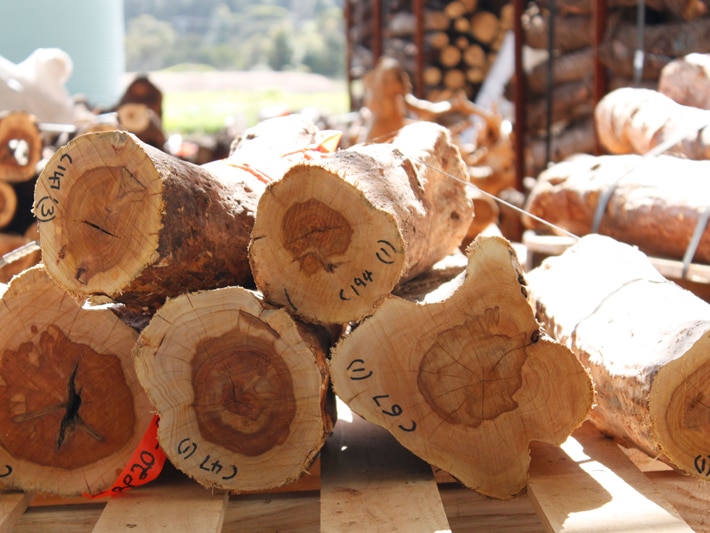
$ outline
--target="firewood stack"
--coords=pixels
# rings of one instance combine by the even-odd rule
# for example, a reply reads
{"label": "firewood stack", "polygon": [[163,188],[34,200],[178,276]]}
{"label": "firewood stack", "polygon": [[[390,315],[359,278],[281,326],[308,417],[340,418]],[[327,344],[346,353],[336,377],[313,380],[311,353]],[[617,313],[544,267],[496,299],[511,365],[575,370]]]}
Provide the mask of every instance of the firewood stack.
{"label": "firewood stack", "polygon": [[[596,147],[594,137],[594,85],[601,80],[595,80],[594,47],[594,0],[551,2],[542,0],[529,6],[523,17],[525,45],[544,57],[548,50],[553,50],[552,65],[546,58],[529,66],[526,75],[527,102],[526,107],[526,166],[528,175],[536,175],[546,167],[548,154],[551,162],[557,162],[574,153],[594,153]],[[710,52],[710,20],[705,3],[693,0],[659,1],[646,2],[646,14],[641,28],[637,21],[637,6],[633,3],[616,1],[606,2],[607,16],[604,20],[604,33],[599,48],[599,60],[605,72],[603,81],[608,91],[628,86],[656,88],[662,68],[673,60],[694,52]],[[639,63],[637,50],[640,37],[644,44],[643,62]],[[553,43],[549,42],[550,31],[554,24]]]}
{"label": "firewood stack", "polygon": [[[350,2],[351,24],[348,36],[352,52],[350,68],[352,79],[360,79],[367,71],[373,69],[378,58],[375,41],[377,35],[381,35],[381,45],[379,55],[396,59],[414,79],[418,79],[417,73],[421,72],[423,87],[417,87],[417,93],[420,97],[434,101],[446,100],[458,91],[463,91],[469,99],[473,99],[477,93],[502,44],[506,31],[513,28],[513,4],[499,0],[453,0],[445,1],[425,2],[420,26],[410,2],[399,2],[388,5],[381,18],[366,15],[375,7],[372,2]],[[423,50],[418,50],[419,42],[423,43]],[[381,28],[373,27],[381,21]],[[354,103],[356,107],[360,104],[359,100]]]}

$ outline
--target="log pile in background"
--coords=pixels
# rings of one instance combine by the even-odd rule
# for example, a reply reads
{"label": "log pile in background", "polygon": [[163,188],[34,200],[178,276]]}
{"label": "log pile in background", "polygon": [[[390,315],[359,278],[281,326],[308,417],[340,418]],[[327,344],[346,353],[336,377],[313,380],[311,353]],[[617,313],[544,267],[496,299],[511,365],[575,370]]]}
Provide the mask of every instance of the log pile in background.
{"label": "log pile in background", "polygon": [[[595,152],[593,113],[594,106],[593,31],[593,2],[589,0],[556,3],[555,32],[551,67],[546,59],[531,67],[527,74],[526,168],[529,175],[536,175],[545,168],[549,142],[550,162],[557,162],[574,153],[591,153]],[[648,2],[643,32],[645,55],[639,81],[634,70],[634,57],[639,40],[636,13],[636,2],[607,2],[608,16],[605,20],[605,31],[599,51],[599,60],[606,71],[606,85],[608,90],[638,85],[656,89],[663,68],[671,62],[693,52],[710,52],[709,30],[710,18],[706,17],[708,8],[702,1],[683,1],[677,2]],[[529,48],[543,53],[547,51],[551,15],[549,2],[540,1],[528,8],[523,19],[525,43]],[[548,92],[552,95],[552,107],[548,110]],[[551,130],[552,138],[547,140],[547,127]],[[552,79],[548,80],[549,69],[552,68]],[[548,112],[551,118],[551,125],[547,123]]]}
{"label": "log pile in background", "polygon": [[[455,91],[463,91],[469,99],[473,99],[481,85],[502,44],[506,31],[513,28],[513,11],[511,3],[497,0],[455,0],[446,2],[425,2],[422,19],[422,36],[417,35],[417,21],[411,3],[406,2],[395,5],[388,5],[380,18],[369,13],[375,7],[372,2],[349,2],[351,26],[347,35],[351,45],[350,76],[357,81],[369,70],[373,69],[379,57],[375,57],[375,25],[381,22],[382,45],[379,55],[396,59],[413,78],[421,68],[423,87],[418,88],[419,97],[435,101],[448,99]],[[418,51],[417,44],[421,36],[424,48]],[[363,103],[357,100],[353,103],[356,108]]]}

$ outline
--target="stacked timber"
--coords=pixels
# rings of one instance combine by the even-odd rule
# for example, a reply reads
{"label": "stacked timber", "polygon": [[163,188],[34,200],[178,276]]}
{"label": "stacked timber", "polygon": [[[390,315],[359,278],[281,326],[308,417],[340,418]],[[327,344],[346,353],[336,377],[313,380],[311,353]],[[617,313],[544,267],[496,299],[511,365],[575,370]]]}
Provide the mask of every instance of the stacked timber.
{"label": "stacked timber", "polygon": [[[413,78],[421,78],[422,86],[417,88],[419,97],[435,101],[448,99],[454,92],[463,91],[470,100],[475,97],[489,69],[502,45],[506,32],[513,27],[513,9],[511,3],[495,0],[452,0],[425,3],[420,21],[410,1],[390,4],[377,16],[366,16],[376,6],[371,2],[349,2],[350,22],[348,37],[351,50],[350,67],[352,79],[360,79],[383,56],[397,60]],[[377,36],[381,36],[381,43],[376,43]]]}
{"label": "stacked timber", "polygon": [[[39,270],[52,288],[51,307],[108,296],[114,326],[97,326],[82,314],[82,327],[68,327],[79,315],[60,307],[47,328],[35,318],[41,299],[22,289],[24,313],[4,305],[29,327],[27,341],[6,335],[6,353],[20,353],[40,369],[47,358],[56,370],[46,381],[59,390],[20,410],[18,391],[9,391],[3,414],[21,427],[2,438],[22,440],[25,419],[47,421],[46,435],[55,456],[80,439],[88,462],[107,455],[99,449],[108,444],[121,451],[110,471],[89,492],[103,491],[123,465],[140,471],[122,452],[138,447],[133,437],[144,426],[128,407],[148,404],[158,414],[157,441],[175,466],[207,488],[236,492],[262,490],[288,484],[305,472],[334,428],[333,383],[354,410],[393,433],[406,447],[430,463],[448,469],[467,486],[494,497],[509,498],[525,489],[531,439],[559,444],[583,421],[592,405],[592,380],[570,351],[543,334],[526,299],[525,278],[510,244],[500,237],[479,237],[465,258],[458,250],[474,215],[465,184],[467,168],[444,126],[423,121],[403,127],[389,143],[373,143],[323,155],[322,133],[299,118],[287,117],[261,123],[236,141],[227,160],[199,166],[174,159],[125,132],[100,132],[79,136],[56,153],[37,181],[35,211],[38,215],[44,266]],[[93,400],[105,382],[115,384],[118,371],[88,379],[85,374],[99,358],[74,348],[82,341],[63,337],[93,330],[100,336],[126,329],[135,368],[123,397],[111,406],[120,413],[96,423],[94,415],[104,404]],[[220,279],[222,253],[235,264],[247,261],[257,288],[248,288],[231,273]],[[252,226],[246,247],[234,222],[236,204],[252,205],[255,197],[259,203],[248,217]],[[465,259],[441,277],[423,281],[438,261],[454,256]],[[11,484],[24,490],[58,491],[53,474],[32,470],[45,480],[42,484]],[[356,386],[373,387],[374,414],[362,395],[349,389]],[[15,444],[6,464],[18,472],[23,453]],[[457,437],[427,445],[443,424]],[[122,440],[104,435],[118,424],[126,430]],[[9,374],[2,374],[3,384],[29,384]],[[568,383],[539,395],[541,383]],[[81,459],[72,462],[84,483]],[[505,457],[501,460],[501,435],[506,435]],[[98,344],[97,353],[118,353]],[[383,332],[399,331],[395,343]],[[15,357],[2,358],[12,371]],[[230,242],[218,240],[221,231],[230,235]],[[414,379],[399,381],[400,372]]]}
{"label": "stacked timber", "polygon": [[[647,2],[643,27],[638,27],[637,2],[607,2],[607,12],[597,58],[604,70],[599,80],[594,72],[594,2],[586,0],[557,3],[542,1],[530,6],[523,19],[526,46],[539,52],[543,59],[529,66],[526,73],[527,99],[527,166],[529,175],[536,175],[550,162],[557,162],[574,153],[595,153],[593,112],[595,105],[595,84],[608,90],[632,86],[656,88],[663,66],[692,52],[710,52],[710,42],[707,37],[710,22],[705,4],[697,1],[663,2]],[[644,44],[641,53],[637,50],[640,41]]]}

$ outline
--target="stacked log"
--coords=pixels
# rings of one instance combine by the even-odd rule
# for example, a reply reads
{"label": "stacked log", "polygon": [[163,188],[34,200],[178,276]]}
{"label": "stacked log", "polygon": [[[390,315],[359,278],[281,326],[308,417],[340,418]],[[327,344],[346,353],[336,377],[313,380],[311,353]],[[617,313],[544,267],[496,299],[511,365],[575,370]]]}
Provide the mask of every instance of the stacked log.
{"label": "stacked log", "polygon": [[[421,362],[410,357],[410,351],[367,351],[369,368],[388,389],[387,368],[418,364],[421,383],[404,384],[395,394],[412,394],[399,405],[377,395],[381,408],[408,428],[401,411],[405,404],[421,425],[407,445],[417,454],[466,478],[468,487],[506,499],[525,488],[530,438],[559,443],[582,421],[591,405],[591,382],[570,351],[544,337],[525,298],[524,277],[510,245],[501,238],[481,237],[470,248],[467,269],[450,285],[425,297],[431,308],[412,302],[410,311],[399,313],[406,286],[415,287],[437,261],[456,252],[472,220],[471,202],[465,186],[466,166],[443,126],[423,121],[404,127],[391,142],[354,147],[326,156],[302,142],[313,138],[313,129],[284,127],[288,119],[277,119],[278,128],[259,126],[235,142],[229,159],[200,167],[173,159],[125,132],[92,133],[74,139],[50,161],[38,180],[36,199],[46,276],[63,302],[108,295],[116,303],[142,332],[131,337],[136,376],[160,419],[157,432],[159,442],[174,465],[208,488],[240,492],[276,487],[294,480],[305,471],[333,429],[332,378],[358,413],[368,413],[346,390],[361,370],[353,367],[353,350],[393,327],[421,348]],[[262,184],[248,247],[226,242],[232,257],[246,259],[260,284],[273,278],[288,290],[254,290],[233,281],[214,287],[214,264],[198,254],[192,240],[210,245],[212,224],[227,224],[210,205],[223,201],[226,212],[239,194],[250,199],[243,172]],[[91,412],[82,401],[94,389],[78,379],[87,362],[73,365],[64,345],[52,351],[69,365],[68,394],[60,419],[75,425],[73,434],[100,434],[79,429]],[[134,242],[158,239],[126,287],[108,267],[133,251],[112,251],[112,239],[131,235]],[[431,455],[415,442],[426,442],[434,414],[460,434]],[[556,387],[553,396],[534,394],[540,381],[557,382],[562,371],[570,387]],[[196,226],[189,198],[208,199],[208,189],[214,196],[200,204],[208,215]],[[520,434],[501,463],[499,434]],[[474,395],[465,413],[455,409],[462,385]],[[453,380],[447,370],[452,361],[466,362],[467,373]],[[116,215],[117,203],[143,205],[128,212],[125,226]],[[459,453],[469,435],[479,442],[475,455]],[[224,187],[224,169],[229,167],[238,189]],[[341,339],[339,355],[327,363],[328,352]],[[69,221],[80,221],[74,239],[60,240],[74,229]],[[422,311],[435,329],[422,329]],[[106,158],[101,166],[93,154],[100,149]],[[106,260],[90,249],[98,241]],[[277,258],[269,254],[267,244],[276,245]],[[58,266],[71,263],[68,277]],[[293,157],[274,157],[295,148]],[[153,220],[160,214],[182,218]],[[93,329],[115,332],[118,326]],[[488,387],[491,378],[503,387]]]}
{"label": "stacked log", "polygon": [[[457,91],[463,91],[469,99],[474,99],[503,42],[505,33],[513,27],[513,9],[511,3],[494,0],[453,0],[425,4],[419,25],[417,16],[409,6],[399,5],[388,5],[381,16],[366,16],[374,7],[371,2],[348,2],[350,11],[350,26],[348,37],[352,54],[350,60],[351,78],[358,79],[374,67],[379,57],[384,56],[397,60],[414,79],[421,80],[422,86],[417,88],[418,97],[434,101],[446,100]],[[374,42],[378,34],[382,41],[379,46]],[[358,99],[354,102],[355,107],[361,105],[362,101]]]}
{"label": "stacked log", "polygon": [[600,430],[626,446],[633,446],[689,475],[707,480],[707,444],[710,434],[707,401],[710,392],[708,377],[710,370],[710,305],[661,276],[645,255],[633,247],[602,235],[584,236],[561,256],[549,258],[527,275],[531,296],[535,301],[538,317],[552,335],[572,350],[589,371],[595,383],[596,404],[589,418]]}

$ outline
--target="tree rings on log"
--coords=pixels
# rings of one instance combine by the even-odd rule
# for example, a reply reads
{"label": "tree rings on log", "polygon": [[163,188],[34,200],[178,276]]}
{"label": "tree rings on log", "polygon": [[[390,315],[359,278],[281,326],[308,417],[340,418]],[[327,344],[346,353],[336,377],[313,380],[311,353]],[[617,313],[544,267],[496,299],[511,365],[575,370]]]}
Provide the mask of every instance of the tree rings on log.
{"label": "tree rings on log", "polygon": [[238,181],[224,182],[204,168],[182,161],[146,144],[127,132],[114,131],[82,135],[58,150],[50,160],[38,180],[35,191],[34,213],[38,219],[43,258],[50,276],[71,294],[81,297],[100,294],[136,307],[157,308],[167,297],[193,290],[252,283],[246,251],[257,201],[257,194]]}
{"label": "tree rings on log", "polygon": [[465,236],[473,216],[473,207],[466,191],[467,173],[466,166],[444,127],[428,122],[418,122],[403,127],[392,142],[353,146],[321,160],[294,165],[281,180],[270,184],[260,199],[249,252],[255,282],[267,301],[284,307],[306,321],[324,324],[335,324],[358,320],[370,314],[391,292],[397,283],[422,272],[457,248]]}
{"label": "tree rings on log", "polygon": [[127,465],[150,423],[153,416],[147,396],[136,378],[132,352],[138,334],[107,309],[81,307],[49,278],[42,266],[34,266],[13,279],[2,296],[0,319],[4,333],[0,353],[0,468],[0,484],[7,488],[69,496],[84,493],[95,494],[107,489]]}
{"label": "tree rings on log", "polygon": [[255,293],[238,286],[186,294],[166,301],[142,332],[135,348],[136,367],[139,378],[160,416],[159,440],[168,457],[175,466],[204,486],[240,491],[256,491],[277,487],[296,480],[310,465],[332,430],[333,414],[325,352],[329,346],[313,329],[297,323],[285,310],[270,307]]}
{"label": "tree rings on log", "polygon": [[469,249],[467,270],[414,302],[393,296],[336,345],[332,353],[331,376],[336,394],[364,418],[389,430],[405,447],[429,463],[450,473],[465,485],[487,496],[508,499],[525,489],[530,458],[529,444],[533,439],[560,445],[585,418],[592,406],[593,392],[590,377],[570,350],[543,334],[526,297],[525,280],[512,248],[502,237],[478,237]]}
{"label": "tree rings on log", "polygon": [[627,446],[634,446],[688,474],[706,480],[710,474],[708,451],[710,436],[710,305],[689,292],[661,276],[644,254],[633,247],[600,235],[587,235],[560,256],[547,258],[541,266],[528,273],[529,286],[541,321],[558,339],[572,350],[591,374],[596,387],[596,404],[589,417],[599,429]]}

